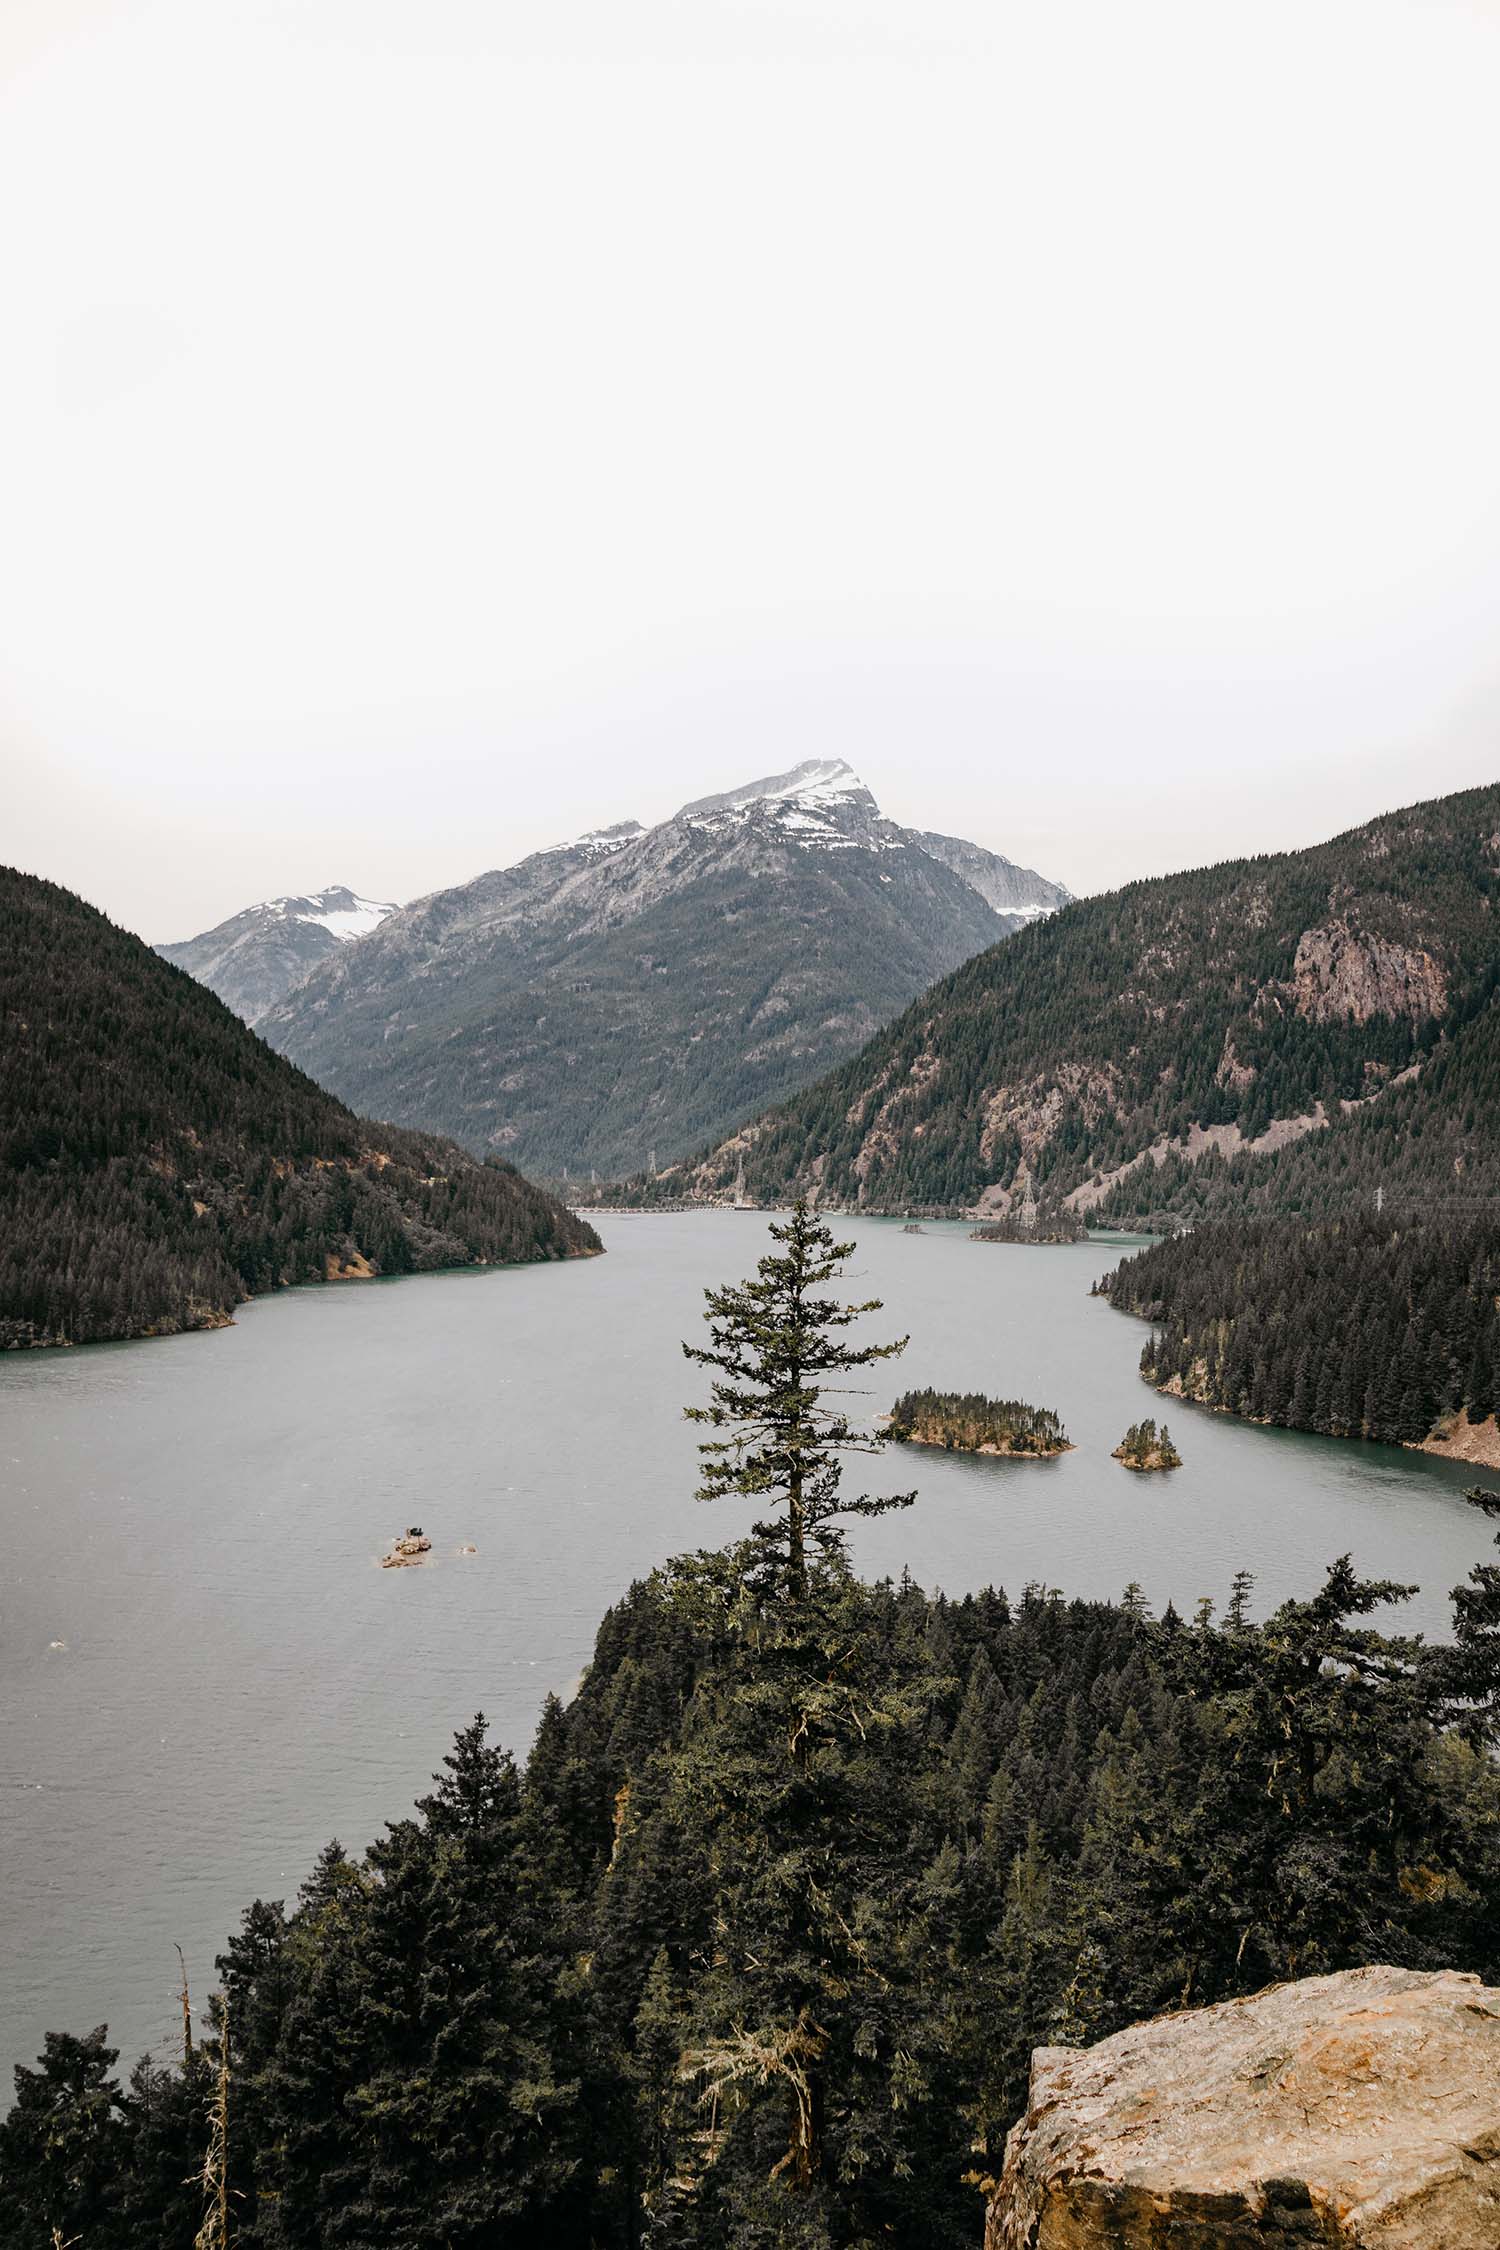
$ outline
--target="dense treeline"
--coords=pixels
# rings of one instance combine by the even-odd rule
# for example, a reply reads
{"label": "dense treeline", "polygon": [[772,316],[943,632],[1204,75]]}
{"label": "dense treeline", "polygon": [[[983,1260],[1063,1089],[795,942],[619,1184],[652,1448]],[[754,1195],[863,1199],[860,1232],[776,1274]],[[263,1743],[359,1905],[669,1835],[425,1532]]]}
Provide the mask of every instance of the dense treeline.
{"label": "dense treeline", "polygon": [[247,1295],[349,1268],[390,1274],[457,1264],[566,1256],[598,1247],[593,1231],[506,1165],[479,1163],[449,1142],[360,1120],[269,1049],[205,989],[70,893],[34,878],[0,869],[0,1345],[89,1341],[216,1324]]}
{"label": "dense treeline", "polygon": [[[805,2250],[945,2250],[979,2235],[980,2204],[1040,2040],[1090,2041],[1150,2012],[1253,1991],[1269,1980],[1377,1960],[1500,1974],[1500,1565],[1481,1566],[1455,1597],[1455,1642],[1436,1652],[1371,1630],[1369,1616],[1408,1589],[1359,1581],[1344,1559],[1318,1594],[1251,1623],[1243,1573],[1223,1613],[1154,1619],[1136,1588],[1118,1604],[1068,1601],[1051,1589],[932,1599],[911,1582],[860,1584],[843,1556],[838,1518],[906,1501],[839,1497],[840,1455],[871,1447],[821,1395],[818,1378],[898,1351],[840,1340],[860,1310],[818,1296],[839,1248],[799,1211],[751,1284],[712,1293],[704,1496],[737,1495],[770,1512],[748,1540],[657,1572],[604,1619],[591,1668],[570,1706],[549,1699],[524,1772],[474,1723],[460,1733],[433,1790],[358,1859],[330,1844],[295,1903],[256,1902],[226,1949],[208,2046],[120,2085],[105,2033],[52,2037],[0,2130],[0,2235],[9,2250],[190,2250],[206,2197],[238,2250]],[[220,2096],[228,2122],[222,2174],[208,2114]]]}
{"label": "dense treeline", "polygon": [[[1107,1177],[1156,1143],[1185,1139],[1193,1127],[1230,1129],[1249,1142],[1277,1121],[1340,1111],[1375,1094],[1368,1137],[1348,1135],[1349,1159],[1369,1181],[1390,1144],[1384,1106],[1404,1072],[1437,1056],[1445,1029],[1460,1030],[1493,996],[1500,865],[1500,785],[1393,812],[1310,851],[1224,863],[1076,902],[945,977],[849,1062],[701,1162],[664,1180],[661,1192],[724,1194],[740,1178],[749,1197],[771,1203],[815,1182],[823,1203],[884,1209],[973,1207],[985,1186],[1022,1184],[1047,1201]],[[1497,1160],[1477,1080],[1472,1094],[1438,1077],[1437,1113],[1466,1112],[1442,1154],[1494,1183]],[[1178,1175],[1146,1169],[1105,1206],[1118,1219],[1171,1202]],[[1344,1159],[1310,1147],[1303,1163],[1336,1168]],[[1495,1033],[1490,1027],[1486,1084],[1494,1088]],[[1414,1158],[1411,1181],[1442,1173]]]}
{"label": "dense treeline", "polygon": [[1069,1441],[1057,1412],[1014,1400],[999,1400],[979,1393],[955,1394],[929,1388],[905,1392],[891,1408],[888,1425],[892,1440],[922,1442],[959,1450],[1041,1455],[1069,1449]]}
{"label": "dense treeline", "polygon": [[1099,1286],[1114,1304],[1154,1323],[1140,1363],[1148,1380],[1253,1419],[1342,1436],[1420,1444],[1444,1418],[1461,1414],[1482,1422],[1500,1405],[1500,1212],[1484,1218],[1406,1221],[1367,1214],[1306,1224],[1293,1221],[1212,1221],[1130,1257]]}
{"label": "dense treeline", "polygon": [[[1092,2040],[1156,2010],[1252,1991],[1272,1979],[1376,1960],[1500,1973],[1500,1801],[1490,1760],[1447,1725],[1440,1666],[1366,1629],[1375,1591],[1338,1569],[1322,1594],[1251,1626],[1240,1603],[1194,1624],[1033,1589],[948,1600],[819,1567],[799,1619],[757,1593],[743,1556],[690,1558],[636,1589],[602,1624],[592,1670],[570,1707],[549,1703],[524,1774],[474,1726],[461,1734],[435,1790],[361,1857],[330,1846],[296,1902],[253,1905],[220,1962],[231,2036],[230,2186],[238,2250],[685,2245],[700,2250],[901,2242],[904,2250],[948,2250],[980,2233],[972,2178],[995,2172],[1035,2043]],[[11,2250],[51,2250],[51,2225],[90,2250],[190,2250],[213,2055],[118,2083],[104,2037],[53,2041],[0,2132],[0,2236]],[[802,2104],[816,2096],[816,2169],[798,2176]],[[811,1726],[807,1757],[788,1755],[788,1716]]]}

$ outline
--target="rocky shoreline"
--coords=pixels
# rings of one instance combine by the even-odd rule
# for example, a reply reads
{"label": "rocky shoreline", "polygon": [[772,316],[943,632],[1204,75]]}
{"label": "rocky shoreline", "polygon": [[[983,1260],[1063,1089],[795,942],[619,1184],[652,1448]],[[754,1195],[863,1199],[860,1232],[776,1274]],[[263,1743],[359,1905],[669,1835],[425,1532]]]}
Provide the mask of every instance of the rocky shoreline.
{"label": "rocky shoreline", "polygon": [[901,1435],[899,1442],[929,1446],[936,1449],[990,1457],[1017,1459],[1047,1459],[1075,1449],[1073,1441],[1067,1440],[1041,1447],[1007,1443],[1001,1444],[962,1445],[939,1435],[925,1436],[914,1430]]}
{"label": "rocky shoreline", "polygon": [[[1461,1416],[1453,1416],[1423,1439],[1405,1441],[1399,1449],[1419,1452],[1471,1466],[1500,1471],[1500,1418],[1492,1416],[1477,1424]],[[1182,1377],[1175,1374],[1164,1383],[1151,1386],[1159,1396],[1171,1396],[1216,1414],[1236,1419],[1255,1427],[1299,1427],[1295,1425],[1275,1424],[1258,1417],[1237,1414],[1233,1408],[1205,1398],[1185,1386]],[[1335,1434],[1303,1431],[1310,1436]]]}
{"label": "rocky shoreline", "polygon": [[1493,1415],[1476,1424],[1465,1417],[1454,1417],[1412,1448],[1434,1456],[1485,1468],[1500,1471],[1500,1421]]}

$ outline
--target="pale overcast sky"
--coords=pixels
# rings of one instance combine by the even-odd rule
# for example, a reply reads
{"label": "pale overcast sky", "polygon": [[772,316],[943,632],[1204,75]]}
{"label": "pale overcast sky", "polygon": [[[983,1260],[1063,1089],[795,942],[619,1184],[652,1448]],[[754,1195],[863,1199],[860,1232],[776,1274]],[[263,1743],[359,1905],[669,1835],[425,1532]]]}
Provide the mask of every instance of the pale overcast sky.
{"label": "pale overcast sky", "polygon": [[602,821],[639,817],[812,755],[850,758],[895,817],[972,836],[1084,890],[1237,851],[1306,843],[1379,808],[1500,774],[1500,0],[272,0],[3,0],[0,14],[0,856],[64,881],[154,939],[187,935],[256,897],[338,881],[405,899]]}

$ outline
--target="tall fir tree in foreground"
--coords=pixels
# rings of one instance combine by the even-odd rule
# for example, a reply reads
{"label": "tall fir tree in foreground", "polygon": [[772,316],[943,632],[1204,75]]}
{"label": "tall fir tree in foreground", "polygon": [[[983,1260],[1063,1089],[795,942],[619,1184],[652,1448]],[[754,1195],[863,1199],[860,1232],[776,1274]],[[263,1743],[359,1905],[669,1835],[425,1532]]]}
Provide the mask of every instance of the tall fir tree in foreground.
{"label": "tall fir tree in foreground", "polygon": [[710,1346],[682,1345],[687,1359],[718,1370],[709,1407],[687,1407],[687,1418],[730,1434],[700,1444],[704,1467],[699,1499],[770,1496],[779,1514],[755,1524],[755,1536],[769,1548],[784,1544],[785,1590],[797,1600],[807,1589],[809,1549],[831,1555],[842,1549],[841,1516],[874,1515],[910,1505],[914,1494],[848,1499],[841,1497],[842,1453],[879,1453],[886,1437],[859,1430],[839,1406],[828,1404],[827,1380],[902,1354],[908,1338],[859,1346],[840,1339],[863,1315],[883,1309],[878,1299],[852,1304],[818,1293],[839,1276],[855,1245],[838,1242],[805,1201],[797,1202],[786,1224],[771,1223],[770,1234],[785,1249],[763,1256],[752,1279],[705,1292]]}
{"label": "tall fir tree in foreground", "polygon": [[665,2165],[647,2199],[655,2221],[685,2198],[707,2238],[823,2249],[854,2216],[855,2239],[878,2239],[898,2218],[890,2183],[911,2173],[931,2090],[901,1931],[915,1961],[923,1953],[920,1863],[901,1864],[917,1814],[909,1783],[933,1700],[934,1668],[918,1635],[878,1655],[844,1551],[843,1519],[909,1506],[916,1495],[842,1497],[842,1455],[879,1453],[887,1438],[860,1430],[824,1384],[902,1353],[907,1339],[861,1344],[844,1338],[879,1302],[846,1303],[829,1291],[852,1252],[799,1201],[750,1281],[706,1292],[710,1346],[683,1346],[688,1359],[716,1370],[711,1406],[686,1413],[721,1434],[704,1441],[701,1498],[769,1498],[772,1510],[728,1556],[690,1559],[673,1574],[676,1598],[724,1637],[720,1675],[672,1780],[710,1870],[709,1923],[718,1940],[680,2015],[678,2076],[693,2098],[664,2137]]}

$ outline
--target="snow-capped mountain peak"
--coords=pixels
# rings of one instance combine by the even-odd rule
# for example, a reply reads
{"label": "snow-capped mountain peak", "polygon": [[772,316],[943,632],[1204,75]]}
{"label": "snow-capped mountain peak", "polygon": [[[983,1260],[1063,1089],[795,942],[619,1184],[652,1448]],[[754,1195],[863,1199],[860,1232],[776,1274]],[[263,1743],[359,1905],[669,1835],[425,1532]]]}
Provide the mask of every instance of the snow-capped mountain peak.
{"label": "snow-capped mountain peak", "polygon": [[344,886],[335,885],[315,894],[283,897],[266,901],[262,910],[273,918],[315,925],[342,943],[368,934],[396,909],[395,902],[379,902],[366,899]]}
{"label": "snow-capped mountain peak", "polygon": [[248,907],[190,941],[159,946],[157,951],[211,988],[248,1022],[253,1023],[324,959],[342,952],[351,942],[368,936],[396,910],[394,903],[372,900],[340,884],[313,894],[279,896]]}
{"label": "snow-capped mountain peak", "polygon": [[727,792],[688,803],[679,810],[675,820],[701,824],[766,808],[782,818],[799,813],[820,825],[841,813],[856,812],[870,818],[880,814],[875,799],[846,761],[837,759],[808,759],[787,772],[759,779]]}

